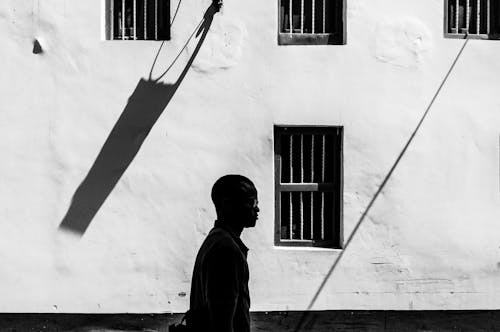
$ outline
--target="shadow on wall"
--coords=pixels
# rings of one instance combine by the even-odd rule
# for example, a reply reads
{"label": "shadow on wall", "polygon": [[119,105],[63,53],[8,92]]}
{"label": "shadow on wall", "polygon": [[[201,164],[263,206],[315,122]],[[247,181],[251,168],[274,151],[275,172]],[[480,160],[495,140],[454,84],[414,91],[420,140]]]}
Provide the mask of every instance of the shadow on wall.
{"label": "shadow on wall", "polygon": [[219,9],[213,3],[206,11],[202,20],[196,29],[196,36],[200,36],[195,49],[176,82],[172,84],[166,84],[158,82],[167,72],[173,64],[156,80],[151,79],[151,74],[148,80],[141,79],[120,116],[109,135],[89,172],[74,194],[69,209],[58,228],[70,231],[78,235],[83,235],[94,217],[119,180],[133,160],[150,131],[173,97],[197,55],[205,39],[213,20],[213,16]]}

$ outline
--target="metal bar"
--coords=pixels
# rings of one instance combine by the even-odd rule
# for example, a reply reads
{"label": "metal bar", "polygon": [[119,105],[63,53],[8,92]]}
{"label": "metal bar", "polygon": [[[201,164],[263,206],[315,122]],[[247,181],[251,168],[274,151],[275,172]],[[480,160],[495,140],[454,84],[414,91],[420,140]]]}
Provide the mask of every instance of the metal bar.
{"label": "metal bar", "polygon": [[469,31],[470,15],[470,9],[469,4],[470,6],[470,0],[466,0],[465,17],[466,20],[465,24],[465,28],[468,34]]}
{"label": "metal bar", "polygon": [[137,3],[136,1],[138,0],[133,0],[133,39],[136,40],[137,38]]}
{"label": "metal bar", "polygon": [[[293,239],[293,209],[292,198],[292,194],[290,191],[289,196],[289,217],[290,215],[289,222],[289,230],[290,228],[289,235],[290,239]],[[290,183],[293,183],[293,136],[294,135],[290,134],[289,152],[289,156],[290,166],[289,164],[290,170]]]}
{"label": "metal bar", "polygon": [[310,215],[311,226],[310,224],[310,228],[311,227],[310,231],[311,235],[311,239],[313,239],[314,235],[314,220],[313,215],[314,217],[313,208],[313,202],[314,204],[313,197],[314,196],[313,192],[310,193],[311,197]]}
{"label": "metal bar", "polygon": [[459,0],[456,0],[455,13],[455,23],[456,33],[459,33]]}
{"label": "metal bar", "polygon": [[315,32],[315,0],[312,0],[312,34],[316,33]]}
{"label": "metal bar", "polygon": [[[309,182],[314,182],[314,139],[315,135],[313,133],[311,136],[311,181]],[[313,209],[314,203],[314,198],[313,200],[314,195],[313,192],[310,193],[311,197],[310,217],[311,223],[311,239],[313,239],[314,235],[314,213]]]}
{"label": "metal bar", "polygon": [[304,135],[302,134],[301,133],[300,138],[301,138],[300,143],[301,150],[300,151],[301,175],[301,183],[304,183]]}
{"label": "metal bar", "polygon": [[324,215],[324,192],[321,192],[321,240],[325,239],[324,238],[324,230],[325,226]]}
{"label": "metal bar", "polygon": [[147,21],[148,23],[147,14],[147,6],[148,0],[144,0],[144,40],[147,40]]}
{"label": "metal bar", "polygon": [[301,0],[301,13],[300,20],[301,24],[300,31],[303,35],[304,31],[304,0]]}
{"label": "metal bar", "polygon": [[299,239],[281,239],[282,242],[286,242],[299,243],[311,243],[312,245],[313,241],[312,240],[304,239],[303,240]]}
{"label": "metal bar", "polygon": [[[325,148],[326,138],[324,134],[322,136],[322,170],[321,179],[323,184],[325,180],[325,169],[326,165],[325,158]],[[321,192],[321,238],[323,241],[324,237],[324,192]]]}
{"label": "metal bar", "polygon": [[311,135],[311,181],[309,182],[314,182],[314,136],[316,135]]}
{"label": "metal bar", "polygon": [[326,160],[325,146],[326,138],[324,134],[322,136],[322,159],[321,178],[321,182],[324,183],[325,179],[325,171],[326,163],[325,158]]}
{"label": "metal bar", "polygon": [[122,31],[121,36],[123,41],[125,38],[125,10],[126,12],[125,4],[125,0],[122,0],[122,5],[121,22],[121,27]]}
{"label": "metal bar", "polygon": [[290,234],[290,239],[293,239],[293,211],[292,198],[292,194],[290,191],[289,198],[289,204],[290,218],[289,222]]}
{"label": "metal bar", "polygon": [[322,191],[333,192],[335,189],[335,184],[333,183],[283,183],[279,185],[280,192],[281,191],[287,192],[292,191],[298,192],[303,191]]}
{"label": "metal bar", "polygon": [[481,33],[481,0],[477,0],[477,9],[476,26],[476,33],[479,34]]}
{"label": "metal bar", "polygon": [[158,0],[155,0],[155,40],[158,40]]}
{"label": "metal bar", "polygon": [[323,13],[322,18],[322,30],[324,34],[326,31],[326,0],[323,0],[323,8],[322,8],[323,10],[322,15]]}
{"label": "metal bar", "polygon": [[114,16],[115,18],[114,11],[114,0],[110,0],[110,39],[113,40],[114,38]]}
{"label": "metal bar", "polygon": [[290,34],[294,33],[293,32],[293,13],[292,8],[293,4],[293,0],[289,0],[289,20],[290,30]]}
{"label": "metal bar", "polygon": [[290,144],[289,148],[290,164],[290,183],[293,183],[293,135],[290,135]]}
{"label": "metal bar", "polygon": [[300,225],[301,239],[304,239],[303,231],[304,229],[303,210],[303,192],[300,192]]}
{"label": "metal bar", "polygon": [[487,24],[487,34],[490,34],[490,30],[491,26],[490,27],[491,15],[491,0],[487,0],[487,18],[486,16]]}

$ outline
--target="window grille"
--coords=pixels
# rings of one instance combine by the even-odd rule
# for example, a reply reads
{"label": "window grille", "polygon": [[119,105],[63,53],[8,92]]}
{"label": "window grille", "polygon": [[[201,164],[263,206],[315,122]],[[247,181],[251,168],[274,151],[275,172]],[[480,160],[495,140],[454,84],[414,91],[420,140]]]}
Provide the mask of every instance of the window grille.
{"label": "window grille", "polygon": [[275,126],[275,175],[276,223],[275,244],[286,246],[314,246],[336,248],[341,248],[341,218],[342,132],[342,127],[285,127]]}
{"label": "window grille", "polygon": [[279,18],[279,44],[343,44],[345,41],[344,31],[345,33],[345,0],[279,0],[280,17]]}
{"label": "window grille", "polygon": [[474,38],[492,38],[497,39],[500,31],[499,25],[500,21],[499,8],[499,0],[445,0],[445,32],[447,36],[454,37],[464,37],[466,36]]}
{"label": "window grille", "polygon": [[108,27],[108,39],[119,40],[170,40],[170,0],[108,0],[108,15],[107,19]]}

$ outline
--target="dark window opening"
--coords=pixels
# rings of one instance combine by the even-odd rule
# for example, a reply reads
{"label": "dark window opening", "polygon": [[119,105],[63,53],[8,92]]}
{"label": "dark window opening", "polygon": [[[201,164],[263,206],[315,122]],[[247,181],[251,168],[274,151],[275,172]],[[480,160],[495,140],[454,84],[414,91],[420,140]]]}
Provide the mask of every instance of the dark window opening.
{"label": "dark window opening", "polygon": [[463,38],[466,37],[473,38],[498,39],[500,32],[500,3],[496,0],[445,0],[445,32],[447,36]]}
{"label": "dark window opening", "polygon": [[276,206],[276,229],[275,244],[286,246],[314,246],[334,248],[340,248],[342,239],[341,228],[341,221],[342,195],[341,191],[342,163],[342,127],[282,127],[276,126],[275,130]]}
{"label": "dark window opening", "polygon": [[170,0],[109,0],[109,33],[110,39],[119,40],[170,40]]}
{"label": "dark window opening", "polygon": [[345,39],[344,35],[345,29],[345,7],[345,0],[279,0],[279,43],[283,45],[290,44],[341,44],[345,43]]}

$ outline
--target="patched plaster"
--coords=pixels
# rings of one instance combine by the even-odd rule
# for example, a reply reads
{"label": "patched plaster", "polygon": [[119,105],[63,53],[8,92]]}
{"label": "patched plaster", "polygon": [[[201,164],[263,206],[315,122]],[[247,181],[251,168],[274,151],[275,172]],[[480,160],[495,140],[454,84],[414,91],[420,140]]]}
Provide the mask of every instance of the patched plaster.
{"label": "patched plaster", "polygon": [[374,57],[379,61],[400,67],[414,69],[422,66],[427,52],[431,51],[433,45],[432,36],[426,24],[415,18],[407,18],[393,19],[392,18],[378,22],[375,31]]}

